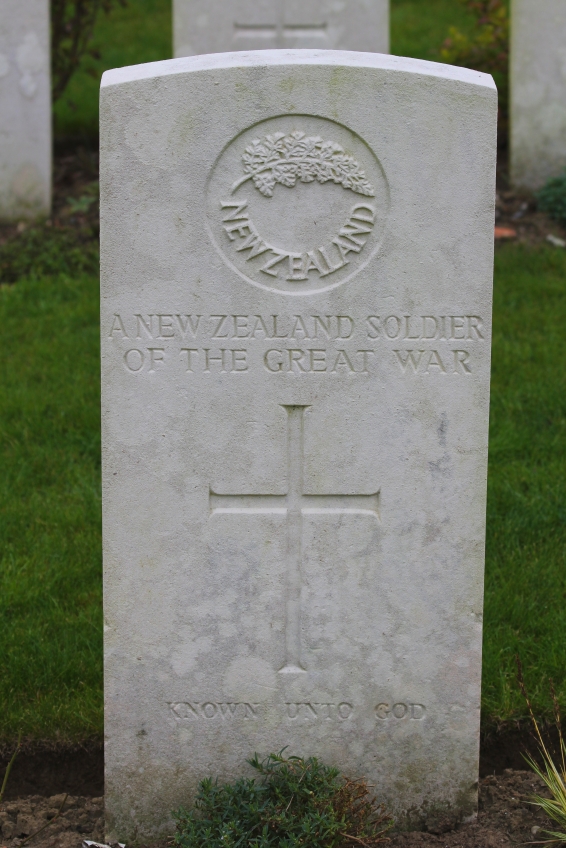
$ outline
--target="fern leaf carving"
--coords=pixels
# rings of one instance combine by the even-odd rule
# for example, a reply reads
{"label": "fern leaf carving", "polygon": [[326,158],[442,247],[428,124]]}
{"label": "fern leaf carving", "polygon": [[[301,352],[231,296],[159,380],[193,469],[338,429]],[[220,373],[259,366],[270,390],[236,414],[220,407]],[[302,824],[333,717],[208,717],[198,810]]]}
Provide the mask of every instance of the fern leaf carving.
{"label": "fern leaf carving", "polygon": [[359,194],[374,197],[375,191],[358,162],[339,145],[330,141],[324,141],[320,136],[306,136],[304,132],[296,131],[288,135],[277,133],[253,140],[246,148],[242,157],[245,175],[233,185],[232,193],[249,178],[264,196],[271,197],[277,184],[292,188],[298,181],[305,183],[316,181],[323,183],[331,181]]}

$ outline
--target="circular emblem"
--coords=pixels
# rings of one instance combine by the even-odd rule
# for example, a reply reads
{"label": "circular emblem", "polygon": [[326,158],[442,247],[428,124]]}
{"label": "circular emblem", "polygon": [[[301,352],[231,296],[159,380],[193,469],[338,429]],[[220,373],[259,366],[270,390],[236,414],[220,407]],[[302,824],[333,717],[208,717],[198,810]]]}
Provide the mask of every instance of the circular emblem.
{"label": "circular emblem", "polygon": [[207,202],[208,229],[214,245],[227,265],[251,284],[268,290],[294,295],[304,295],[329,290],[349,280],[366,265],[379,248],[389,207],[388,185],[382,168],[375,154],[359,136],[346,127],[328,119],[305,115],[285,115],[262,121],[241,133],[225,147],[216,162],[208,181]]}

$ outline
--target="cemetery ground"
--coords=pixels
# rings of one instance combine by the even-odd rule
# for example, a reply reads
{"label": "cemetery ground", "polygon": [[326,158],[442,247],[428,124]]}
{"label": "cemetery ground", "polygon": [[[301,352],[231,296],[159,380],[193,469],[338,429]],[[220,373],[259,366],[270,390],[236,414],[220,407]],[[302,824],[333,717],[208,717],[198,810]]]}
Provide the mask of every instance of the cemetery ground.
{"label": "cemetery ground", "polygon": [[[503,848],[544,838],[539,830],[549,828],[549,822],[541,812],[528,803],[527,799],[534,793],[541,793],[541,782],[530,771],[509,771],[504,774],[487,776],[480,781],[479,821],[454,830],[450,821],[439,819],[432,827],[435,832],[402,834],[391,834],[389,841],[383,843],[393,848]],[[28,843],[35,848],[80,848],[83,840],[103,841],[103,798],[77,795],[65,797],[62,793],[49,797],[33,795],[6,802],[0,807],[0,820],[3,836],[0,845],[12,848],[17,848],[25,836],[34,833],[49,822],[54,821],[40,835]],[[172,842],[165,840],[143,848],[165,848]],[[61,816],[55,818],[65,800]]]}
{"label": "cemetery ground", "polygon": [[[96,155],[81,147],[57,155],[55,208],[51,221],[41,227],[8,227],[0,235],[0,266],[4,278],[0,290],[0,315],[6,343],[0,390],[2,439],[0,616],[5,625],[1,630],[0,729],[4,765],[19,732],[25,741],[11,776],[3,813],[5,843],[48,820],[65,790],[73,793],[60,818],[33,842],[37,845],[79,846],[81,838],[101,838],[102,782],[102,650],[100,563],[99,398]],[[566,390],[564,373],[566,301],[566,250],[547,245],[545,235],[557,228],[522,198],[513,196],[501,181],[500,191],[507,199],[509,218],[520,233],[515,243],[497,245],[496,258],[484,652],[481,818],[478,823],[451,833],[441,833],[451,823],[439,821],[436,834],[394,837],[396,845],[495,845],[532,838],[532,828],[541,827],[541,815],[525,802],[537,781],[533,775],[504,769],[524,769],[521,752],[529,741],[525,709],[515,681],[514,655],[520,653],[538,716],[550,717],[547,679],[552,676],[566,701],[564,600],[565,484],[563,449],[566,424]]]}
{"label": "cemetery ground", "polygon": [[[0,621],[0,775],[20,733],[24,741],[0,811],[1,845],[15,845],[56,814],[66,791],[72,792],[59,819],[30,845],[77,847],[83,838],[102,838],[102,657],[99,422],[97,161],[93,139],[96,128],[97,69],[167,57],[170,35],[167,4],[159,0],[139,0],[147,15],[131,20],[127,8],[116,13],[117,38],[73,80],[66,99],[57,106],[56,132],[74,140],[58,146],[55,168],[55,208],[49,223],[36,227],[13,226],[0,230],[0,320],[3,332],[3,365],[0,378]],[[532,840],[545,821],[524,799],[539,789],[536,777],[524,770],[521,752],[530,741],[525,707],[516,684],[514,654],[520,654],[537,715],[550,719],[549,678],[553,680],[566,706],[566,580],[564,566],[566,534],[566,378],[565,374],[566,250],[546,243],[548,234],[564,239],[566,234],[539,212],[532,199],[509,191],[501,162],[497,225],[516,231],[517,237],[496,248],[482,714],[482,775],[479,822],[449,833],[450,822],[439,821],[435,833],[395,836],[391,844],[410,848],[414,845],[495,846]],[[417,25],[419,0],[393,3],[393,51],[428,58],[451,24],[466,25],[465,15],[449,0],[426,0],[428,13]],[[108,34],[111,21],[100,23],[99,39]]]}

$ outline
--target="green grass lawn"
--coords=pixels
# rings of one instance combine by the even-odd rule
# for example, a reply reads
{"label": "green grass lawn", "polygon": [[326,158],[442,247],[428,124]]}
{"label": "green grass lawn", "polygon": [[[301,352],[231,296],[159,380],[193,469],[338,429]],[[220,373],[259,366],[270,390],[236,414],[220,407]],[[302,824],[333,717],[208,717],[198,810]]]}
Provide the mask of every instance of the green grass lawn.
{"label": "green grass lawn", "polygon": [[101,732],[102,634],[101,595],[100,443],[98,324],[98,280],[92,276],[21,281],[0,287],[0,324],[3,332],[5,361],[0,373],[0,559],[0,738],[19,732],[39,737],[78,736]]}
{"label": "green grass lawn", "polygon": [[474,19],[459,0],[391,0],[391,52],[400,56],[407,56],[434,61],[438,61],[438,51],[448,34],[450,27],[454,26],[465,32],[471,32],[474,26]]}
{"label": "green grass lawn", "polygon": [[485,719],[507,719],[525,712],[525,707],[517,691],[514,655],[518,652],[525,666],[527,683],[539,712],[549,711],[548,678],[552,676],[566,705],[566,372],[563,364],[566,353],[566,252],[549,248],[536,250],[509,245],[497,252],[495,280],[494,325],[488,502],[483,701]]}
{"label": "green grass lawn", "polygon": [[[102,733],[102,643],[99,442],[98,279],[90,273],[34,279],[23,277],[13,286],[0,286],[0,320],[5,340],[0,378],[0,659],[0,739],[12,738],[20,731],[35,738],[77,738]],[[520,652],[538,713],[549,711],[546,680],[552,675],[566,703],[566,464],[564,453],[566,430],[566,339],[566,251],[509,245],[497,251],[488,514],[483,706],[484,724],[507,721],[526,715],[515,682],[513,655]],[[169,0],[130,0],[130,6],[99,22],[96,37],[102,58],[88,61],[55,111],[58,135],[96,137],[98,76],[103,68],[170,56]],[[451,22],[466,28],[471,22],[455,0],[392,0],[393,51],[432,59]]]}

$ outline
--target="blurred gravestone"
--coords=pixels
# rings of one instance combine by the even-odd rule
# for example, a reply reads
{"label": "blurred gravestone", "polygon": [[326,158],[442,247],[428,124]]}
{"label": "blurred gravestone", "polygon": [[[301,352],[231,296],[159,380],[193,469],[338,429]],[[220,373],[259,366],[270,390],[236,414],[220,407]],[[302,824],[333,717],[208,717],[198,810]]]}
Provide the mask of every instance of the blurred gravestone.
{"label": "blurred gravestone", "polygon": [[174,56],[183,56],[220,52],[281,48],[304,48],[339,49],[385,53],[389,52],[389,0],[346,0],[337,3],[333,0],[173,0]]}
{"label": "blurred gravestone", "polygon": [[515,186],[534,190],[539,188],[550,178],[559,175],[566,167],[566,0],[513,0],[511,14],[511,179]]}
{"label": "blurred gravestone", "polygon": [[102,348],[106,698],[106,805],[110,835],[127,841],[167,830],[170,811],[190,800],[200,778],[235,779],[253,752],[317,755],[351,775],[366,775],[402,825],[472,816],[477,802],[497,97],[491,77],[463,69],[374,54],[305,50],[215,54],[110,71],[103,77],[101,97]]}
{"label": "blurred gravestone", "polygon": [[0,220],[9,221],[30,218],[49,213],[51,202],[51,118],[49,6],[48,0],[0,0]]}

